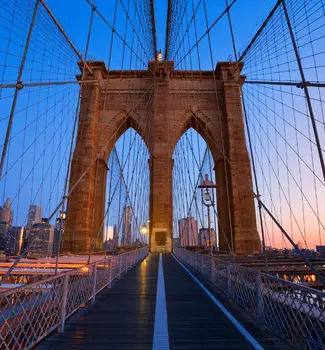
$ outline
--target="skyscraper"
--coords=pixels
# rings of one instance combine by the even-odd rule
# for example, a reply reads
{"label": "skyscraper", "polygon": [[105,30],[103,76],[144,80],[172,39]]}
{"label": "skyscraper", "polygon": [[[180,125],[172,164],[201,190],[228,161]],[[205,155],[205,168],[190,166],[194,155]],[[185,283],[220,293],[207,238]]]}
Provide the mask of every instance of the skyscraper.
{"label": "skyscraper", "polygon": [[54,230],[54,226],[49,224],[47,219],[43,218],[41,223],[35,223],[30,230],[28,237],[28,245],[30,245],[30,251],[29,249],[30,254],[40,257],[52,256],[53,252]]}
{"label": "skyscraper", "polygon": [[0,221],[0,251],[4,251],[5,250],[7,237],[8,232],[9,228],[9,224],[8,223],[4,221]]}
{"label": "skyscraper", "polygon": [[114,230],[113,226],[106,226],[104,227],[103,238],[103,242],[110,240],[108,239],[113,239]]}
{"label": "skyscraper", "polygon": [[114,225],[113,228],[113,240],[115,249],[117,249],[119,244],[119,237],[118,232],[117,225]]}
{"label": "skyscraper", "polygon": [[21,251],[23,241],[24,227],[18,227],[12,227],[8,229],[6,240],[5,249],[5,254],[8,256],[12,256],[19,255]]}
{"label": "skyscraper", "polygon": [[31,228],[33,224],[40,223],[42,222],[42,208],[36,205],[31,204],[29,208],[28,218],[27,227],[30,228]]}
{"label": "skyscraper", "polygon": [[122,245],[126,246],[130,246],[132,243],[132,215],[133,217],[132,207],[130,206],[126,206],[124,207],[123,218],[123,228]]}
{"label": "skyscraper", "polygon": [[59,216],[59,217],[56,218],[56,221],[54,231],[53,250],[53,254],[56,254],[61,250],[62,244],[63,235],[65,227],[66,214],[65,212],[61,212]]}
{"label": "skyscraper", "polygon": [[198,226],[197,222],[194,217],[188,217],[179,220],[179,232],[180,244],[182,247],[193,246],[198,246]]}
{"label": "skyscraper", "polygon": [[4,204],[2,208],[0,205],[0,222],[5,222],[10,226],[12,226],[13,218],[13,213],[11,209],[11,205],[10,200],[8,197]]}

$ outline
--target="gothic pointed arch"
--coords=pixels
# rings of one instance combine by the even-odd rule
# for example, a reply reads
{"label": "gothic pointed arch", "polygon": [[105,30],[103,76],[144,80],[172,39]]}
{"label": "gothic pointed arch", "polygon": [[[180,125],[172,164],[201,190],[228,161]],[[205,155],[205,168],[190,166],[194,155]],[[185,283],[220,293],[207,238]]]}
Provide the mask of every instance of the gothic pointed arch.
{"label": "gothic pointed arch", "polygon": [[223,149],[221,139],[222,128],[214,128],[215,133],[211,132],[211,128],[210,127],[211,121],[209,121],[207,116],[199,110],[195,111],[191,108],[183,114],[179,126],[175,131],[173,137],[172,144],[171,148],[173,153],[177,143],[186,132],[192,127],[202,138],[205,141],[212,153],[213,157],[215,163],[223,158]]}
{"label": "gothic pointed arch", "polygon": [[137,113],[135,112],[130,113],[125,110],[121,110],[116,116],[115,118],[112,118],[110,123],[102,122],[102,128],[99,134],[100,140],[99,149],[102,153],[102,157],[105,162],[107,162],[113,148],[118,139],[130,128],[135,130],[139,135],[146,145],[149,152],[149,140],[147,136],[146,129],[147,127],[144,122],[142,117]]}

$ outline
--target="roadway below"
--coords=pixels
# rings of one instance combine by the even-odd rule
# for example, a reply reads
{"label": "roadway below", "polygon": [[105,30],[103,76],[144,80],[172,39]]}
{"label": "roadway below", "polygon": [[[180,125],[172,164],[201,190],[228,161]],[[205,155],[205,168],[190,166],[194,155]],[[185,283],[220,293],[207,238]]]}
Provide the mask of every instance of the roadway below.
{"label": "roadway below", "polygon": [[96,302],[88,304],[85,308],[75,314],[68,320],[63,334],[53,334],[43,341],[37,348],[41,350],[66,349],[158,349],[182,349],[186,350],[199,349],[290,349],[278,339],[274,337],[269,333],[256,327],[240,310],[229,304],[212,290],[206,291],[204,286],[170,254],[166,254],[159,257],[159,254],[150,254],[146,259],[113,284],[111,289],[107,288],[96,297]]}

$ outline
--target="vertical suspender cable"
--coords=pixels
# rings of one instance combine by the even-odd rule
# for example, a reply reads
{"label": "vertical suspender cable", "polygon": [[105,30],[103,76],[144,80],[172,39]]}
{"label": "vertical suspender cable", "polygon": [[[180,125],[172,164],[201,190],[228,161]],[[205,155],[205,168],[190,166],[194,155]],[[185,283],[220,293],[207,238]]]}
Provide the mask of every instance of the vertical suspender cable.
{"label": "vertical suspender cable", "polygon": [[28,34],[25,44],[23,56],[20,64],[18,73],[17,78],[17,84],[15,90],[13,99],[10,112],[7,128],[5,139],[2,151],[0,163],[0,179],[1,179],[3,167],[5,159],[8,146],[9,138],[11,133],[12,125],[19,93],[21,85],[21,80],[25,64],[30,43],[34,25],[35,23],[37,12],[39,6],[40,0],[36,0]]}
{"label": "vertical suspender cable", "polygon": [[151,19],[152,31],[153,49],[154,58],[156,61],[157,57],[157,48],[156,31],[155,15],[154,8],[154,0],[150,0]]}
{"label": "vertical suspender cable", "polygon": [[313,130],[318,152],[324,180],[325,180],[325,165],[323,156],[319,137],[316,123],[310,97],[308,88],[306,82],[305,76],[300,56],[295,38],[291,24],[291,23],[285,2],[285,0],[282,0],[282,5],[284,12],[289,31],[296,58],[302,81],[302,83],[306,98]]}

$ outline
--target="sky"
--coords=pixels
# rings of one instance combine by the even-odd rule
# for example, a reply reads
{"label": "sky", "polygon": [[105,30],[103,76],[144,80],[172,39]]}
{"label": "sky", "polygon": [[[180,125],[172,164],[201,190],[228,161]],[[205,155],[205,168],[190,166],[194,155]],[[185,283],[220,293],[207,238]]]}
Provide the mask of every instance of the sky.
{"label": "sky", "polygon": [[[71,38],[78,49],[82,52],[84,52],[90,15],[90,7],[85,0],[71,0],[67,1],[57,0],[47,0],[47,3],[67,33]],[[243,50],[247,45],[249,40],[256,31],[267,14],[275,3],[275,0],[252,1],[254,0],[238,0],[236,4],[233,8],[232,17],[234,26],[235,36],[238,43],[238,49]],[[90,58],[107,61],[109,49],[110,32],[98,19],[94,21],[94,34],[91,41]],[[166,26],[167,4],[167,0],[155,0],[155,7],[157,48],[164,51]],[[215,41],[221,45],[215,50],[220,52],[220,56],[226,59],[233,53],[228,38],[228,28],[224,33],[225,23],[222,22],[217,30],[219,39]],[[217,18],[224,8],[225,0],[207,0],[208,15],[210,23]],[[113,24],[115,0],[97,0],[97,6],[110,22]],[[116,24],[121,33],[123,30],[123,24],[119,28],[119,23],[124,23],[125,12],[120,8],[117,12]],[[198,27],[204,28],[203,17],[202,18],[202,23],[198,23]],[[196,7],[198,0],[193,2]],[[127,6],[127,0],[122,2]],[[211,67],[206,63],[207,69]],[[227,41],[222,39],[227,37]]]}
{"label": "sky", "polygon": [[[297,223],[289,210],[288,196],[294,213],[302,220],[299,224],[311,232],[312,247],[319,242],[319,223],[317,217],[324,219],[324,187],[319,179],[320,171],[314,145],[309,143],[309,138],[313,139],[302,89],[261,87],[246,85],[245,90],[253,143],[261,188],[266,202],[272,208],[272,200],[278,203],[274,210],[289,230],[299,232]],[[9,195],[14,201],[17,224],[24,222],[30,201],[40,203],[44,208],[44,214],[48,215],[60,200],[63,187],[78,94],[76,85],[64,85],[50,88],[24,88],[19,94],[5,169],[5,178],[0,181],[0,193],[2,201]],[[36,29],[32,37],[23,76],[23,82],[48,81],[74,81],[79,71],[76,55],[49,20],[42,8],[40,18],[36,22]],[[283,24],[283,16],[279,15],[271,23],[267,33],[248,56],[244,70],[250,79],[279,80],[298,80],[296,63],[292,59],[292,49],[289,45],[288,32],[284,35],[279,29]],[[33,1],[22,0],[0,4],[0,63],[0,83],[15,82],[28,26],[32,13]],[[324,68],[315,69],[315,65],[320,67],[325,55],[321,53],[325,43],[319,30],[324,28],[322,17],[315,19],[324,1],[310,0],[305,14],[298,12],[297,18],[306,19],[300,22],[291,17],[302,55],[307,79],[325,81]],[[95,14],[87,59],[103,61],[112,69],[146,69],[146,56],[142,62],[131,61],[120,40],[115,39],[110,51],[111,29]],[[76,48],[84,55],[91,12],[91,8],[86,0],[46,0],[47,4]],[[238,0],[230,11],[237,51],[243,51],[275,3],[275,0]],[[234,56],[227,17],[223,17],[210,32],[213,62],[234,60]],[[133,0],[97,0],[97,7],[110,24],[114,23],[114,10],[117,3],[115,23],[116,30],[123,38],[125,30],[125,13],[121,4],[132,9]],[[166,26],[167,0],[155,0],[155,9],[157,48],[164,51]],[[0,149],[2,147],[14,89],[0,89]],[[324,93],[318,89],[310,89],[323,147],[325,150]],[[209,26],[218,17],[225,7],[225,0],[206,0]],[[201,69],[211,70],[211,63],[208,41],[206,36],[199,44]],[[201,5],[198,11],[197,22],[198,38],[206,30],[205,17]],[[268,222],[270,242],[278,246],[284,245],[281,239],[271,240],[275,230]],[[132,32],[129,27],[124,38],[129,45],[132,41]],[[198,60],[194,49],[192,56],[193,69],[198,69]],[[287,0],[289,11],[294,14],[296,1]],[[136,34],[144,44],[146,34],[138,28]],[[179,56],[174,56],[176,69],[184,67],[185,61],[179,64]],[[195,32],[190,30],[191,44],[195,42]],[[290,175],[283,167],[284,162],[290,165]],[[311,176],[310,169],[314,169],[318,177]],[[310,14],[310,24],[305,17],[308,10]],[[201,0],[193,0],[194,9]],[[300,181],[303,186],[304,197],[299,188]],[[304,162],[300,165],[295,151]],[[305,233],[298,232],[296,241]],[[288,186],[294,189],[289,194]],[[189,59],[185,69],[189,69]],[[270,167],[270,159],[275,167]],[[320,197],[315,198],[316,191]]]}

